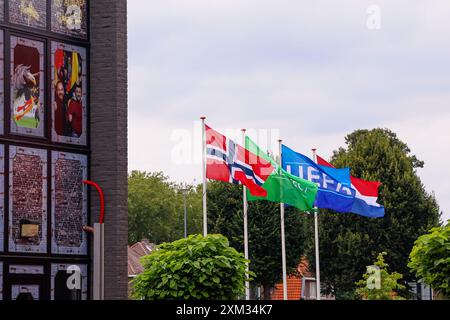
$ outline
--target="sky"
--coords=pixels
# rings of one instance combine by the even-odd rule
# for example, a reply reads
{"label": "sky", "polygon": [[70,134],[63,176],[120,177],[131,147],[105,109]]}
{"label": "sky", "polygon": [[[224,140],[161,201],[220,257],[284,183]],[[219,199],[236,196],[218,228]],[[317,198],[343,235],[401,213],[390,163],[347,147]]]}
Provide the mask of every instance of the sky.
{"label": "sky", "polygon": [[426,165],[418,173],[428,192],[434,192],[447,221],[450,216],[450,128],[450,0],[419,1],[415,0],[378,1],[354,0],[303,1],[291,0],[128,0],[129,68],[129,170],[162,171],[174,181],[188,183],[201,182],[201,126],[198,118],[206,116],[208,125],[236,139],[240,139],[240,129],[247,128],[250,136],[263,147],[276,150],[276,140],[282,138],[285,144],[302,153],[310,154],[313,147],[325,158],[331,157],[332,151],[345,146],[345,136],[357,129],[389,128],[396,133]]}

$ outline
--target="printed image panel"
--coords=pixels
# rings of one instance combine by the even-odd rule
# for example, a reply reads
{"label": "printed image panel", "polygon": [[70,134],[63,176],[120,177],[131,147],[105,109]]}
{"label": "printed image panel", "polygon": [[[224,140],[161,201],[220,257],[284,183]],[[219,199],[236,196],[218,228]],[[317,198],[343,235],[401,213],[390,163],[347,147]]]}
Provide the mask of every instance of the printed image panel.
{"label": "printed image panel", "polygon": [[46,207],[47,203],[47,152],[43,150],[22,147],[10,146],[9,158],[9,252],[47,253],[47,211]]}
{"label": "printed image panel", "polygon": [[36,266],[30,265],[10,265],[9,268],[9,274],[26,275],[44,275],[44,268],[43,266],[35,265]]}
{"label": "printed image panel", "polygon": [[52,0],[51,13],[51,23],[52,31],[66,35],[86,39],[87,37],[87,21],[88,17],[87,10],[88,5],[87,0]]}
{"label": "printed image panel", "polygon": [[11,290],[11,300],[23,300],[27,301],[32,300],[39,300],[40,296],[40,286],[38,285],[12,285]]}
{"label": "printed image panel", "polygon": [[44,98],[45,94],[44,89],[44,78],[45,74],[44,65],[44,43],[19,37],[11,36],[11,133],[30,135],[44,137],[44,123],[45,115]]}
{"label": "printed image panel", "polygon": [[5,219],[4,208],[4,176],[5,178],[4,168],[5,158],[4,145],[0,145],[0,252],[4,252],[4,237],[5,227],[4,223]]}
{"label": "printed image panel", "polygon": [[[88,270],[87,265],[59,264],[52,264],[51,269],[51,300],[87,300],[88,296]],[[69,277],[76,277],[75,281],[69,281],[69,283],[74,284],[79,284],[79,287],[75,286],[72,288],[67,288],[67,281]]]}
{"label": "printed image panel", "polygon": [[56,254],[87,255],[87,234],[81,229],[88,224],[87,209],[87,186],[83,184],[83,180],[87,180],[87,156],[61,152],[52,152],[52,253]]}
{"label": "printed image panel", "polygon": [[0,30],[0,135],[4,135],[4,78],[5,80],[4,65],[5,61],[4,60],[4,34],[3,30]]}
{"label": "printed image panel", "polygon": [[3,262],[0,261],[0,301],[4,300],[3,299]]}
{"label": "printed image panel", "polygon": [[52,114],[53,124],[52,137],[55,142],[81,145],[85,146],[87,143],[87,100],[86,53],[86,49],[79,47],[61,43],[52,42],[52,51],[51,55],[52,63],[52,83],[53,87],[52,94]]}
{"label": "printed image panel", "polygon": [[46,29],[46,20],[47,16],[46,11],[46,0],[9,0],[9,18],[11,23],[19,24],[24,26],[42,29]]}
{"label": "printed image panel", "polygon": [[5,9],[4,4],[4,0],[0,0],[0,21],[4,21],[4,15]]}

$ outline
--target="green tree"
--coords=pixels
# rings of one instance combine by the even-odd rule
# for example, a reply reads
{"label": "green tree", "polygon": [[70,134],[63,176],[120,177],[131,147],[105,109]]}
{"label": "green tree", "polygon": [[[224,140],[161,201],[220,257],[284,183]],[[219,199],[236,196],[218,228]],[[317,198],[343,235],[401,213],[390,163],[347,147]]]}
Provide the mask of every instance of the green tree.
{"label": "green tree", "polygon": [[450,223],[449,221],[445,227],[431,229],[431,233],[421,236],[415,243],[415,245],[410,255],[410,261],[409,266],[416,275],[418,279],[422,280],[445,298],[450,299]]}
{"label": "green tree", "polygon": [[[128,187],[129,243],[132,244],[145,238],[155,243],[159,243],[181,239],[184,235],[184,218],[183,195],[179,190],[183,187],[171,182],[162,172],[150,173],[137,171],[133,171],[129,176],[128,181]],[[201,192],[197,186],[188,186],[187,202],[188,222],[188,233],[193,234],[201,232],[202,211],[201,206]]]}
{"label": "green tree", "polygon": [[[337,299],[354,299],[355,282],[376,257],[379,252],[389,252],[388,261],[393,271],[403,274],[407,281],[415,280],[408,268],[408,255],[412,248],[415,240],[431,228],[439,224],[440,211],[435,198],[427,192],[417,174],[417,170],[425,165],[415,157],[405,143],[398,139],[395,133],[387,129],[357,130],[346,137],[347,148],[342,148],[334,152],[331,162],[337,167],[350,167],[352,175],[363,179],[382,182],[379,201],[386,209],[386,217],[379,219],[371,219],[353,214],[340,214],[321,209],[320,222],[320,233],[321,273],[322,283],[326,293],[335,295]],[[314,266],[314,254],[311,248],[308,255]]]}
{"label": "green tree", "polygon": [[[250,270],[255,273],[254,283],[264,287],[265,300],[269,298],[270,290],[276,284],[280,282],[282,275],[280,221],[280,208],[279,204],[263,201],[249,203],[248,217]],[[208,186],[208,225],[211,232],[224,234],[230,241],[231,245],[240,252],[244,252],[243,239],[243,187],[219,182],[210,182]],[[304,253],[306,240],[309,229],[308,224],[310,222],[306,215],[300,213],[294,208],[287,208],[285,214],[285,224],[287,263],[289,274],[295,273],[301,257]]]}
{"label": "green tree", "polygon": [[[363,275],[363,280],[358,281],[356,284],[359,288],[356,289],[356,295],[364,300],[406,300],[398,295],[398,291],[404,290],[405,286],[397,282],[404,277],[400,274],[395,272],[389,273],[387,269],[388,265],[383,258],[388,254],[384,252],[379,254],[377,260],[373,265],[378,268],[379,274],[375,274],[374,272],[368,272]],[[380,277],[377,280],[376,277]]]}
{"label": "green tree", "polygon": [[187,238],[170,243],[163,243],[158,250],[142,259],[145,271],[133,280],[133,297],[137,299],[152,300],[159,300],[163,299],[172,300],[230,300],[239,298],[245,292],[245,281],[247,277],[246,268],[246,261],[242,253],[238,253],[234,248],[230,247],[227,239],[221,235],[209,235],[205,237],[198,235],[194,235]]}

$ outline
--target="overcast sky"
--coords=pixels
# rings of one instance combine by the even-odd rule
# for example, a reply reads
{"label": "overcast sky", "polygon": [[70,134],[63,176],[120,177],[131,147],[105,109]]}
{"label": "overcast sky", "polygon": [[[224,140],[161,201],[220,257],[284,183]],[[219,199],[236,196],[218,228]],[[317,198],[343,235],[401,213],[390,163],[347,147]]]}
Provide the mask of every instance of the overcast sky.
{"label": "overcast sky", "polygon": [[[129,170],[162,171],[176,181],[190,183],[201,180],[199,117],[205,115],[210,126],[224,132],[249,127],[254,139],[258,133],[262,140],[266,132],[271,132],[271,142],[281,136],[287,145],[309,155],[311,147],[317,147],[322,157],[329,158],[334,150],[344,145],[344,137],[356,129],[388,128],[396,132],[418,158],[425,161],[425,168],[418,171],[428,192],[434,191],[446,219],[450,219],[450,43],[450,0],[388,0],[384,1],[346,0],[311,1],[284,0],[129,0]],[[369,5],[377,5],[381,12],[381,29],[368,29],[367,20],[377,16],[366,13]]]}

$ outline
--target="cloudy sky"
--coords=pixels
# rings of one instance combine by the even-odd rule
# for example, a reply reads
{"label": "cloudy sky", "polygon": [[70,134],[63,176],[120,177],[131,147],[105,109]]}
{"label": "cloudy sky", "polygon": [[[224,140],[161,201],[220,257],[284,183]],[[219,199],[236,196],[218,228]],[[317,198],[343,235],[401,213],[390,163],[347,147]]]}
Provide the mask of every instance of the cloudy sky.
{"label": "cloudy sky", "polygon": [[[129,0],[129,170],[162,171],[176,181],[190,183],[201,180],[199,116],[206,115],[210,125],[223,132],[248,128],[255,139],[274,142],[280,135],[288,145],[307,155],[312,147],[317,147],[321,156],[330,157],[333,150],[344,145],[344,136],[356,129],[391,128],[426,165],[418,172],[428,191],[435,193],[446,219],[450,219],[450,98],[450,2],[446,0],[421,1],[417,0],[343,0],[337,1],[257,0]],[[376,21],[377,13],[368,9],[373,4],[381,11],[380,29],[369,29],[367,23]]]}

